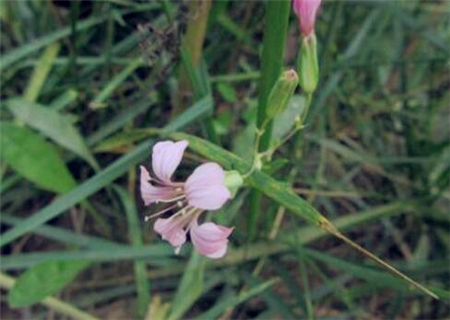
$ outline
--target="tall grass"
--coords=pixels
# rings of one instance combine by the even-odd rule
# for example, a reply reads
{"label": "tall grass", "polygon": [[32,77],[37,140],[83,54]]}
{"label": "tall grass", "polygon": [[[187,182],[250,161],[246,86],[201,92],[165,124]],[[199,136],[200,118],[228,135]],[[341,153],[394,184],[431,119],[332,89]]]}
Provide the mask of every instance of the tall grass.
{"label": "tall grass", "polygon": [[[191,146],[184,162],[187,168],[210,159],[227,168],[247,172],[252,160],[255,127],[263,121],[264,100],[281,69],[295,66],[299,37],[298,26],[287,1],[214,1],[201,20],[205,32],[196,45],[183,43],[185,30],[195,30],[192,13],[183,2],[94,1],[88,2],[0,1],[1,138],[1,256],[2,318],[97,318],[173,319],[178,318],[214,319],[327,318],[439,319],[449,316],[449,209],[450,193],[449,102],[448,9],[445,2],[409,1],[380,2],[324,1],[316,26],[321,78],[302,131],[282,145],[260,171],[253,172],[233,200],[211,217],[222,224],[235,227],[226,257],[213,261],[197,255],[188,244],[177,257],[170,246],[159,238],[144,217],[152,208],[144,207],[138,192],[137,165],[148,164],[151,145],[160,139],[190,139]],[[440,300],[433,299],[380,267],[313,224],[324,216],[347,236],[432,291]],[[276,118],[258,150],[264,150],[284,139],[294,125],[293,117],[305,108],[305,97],[299,88],[286,111]],[[177,96],[177,80],[193,91],[173,113],[172,103]],[[279,18],[286,23],[270,27]],[[180,178],[188,172],[180,169]]]}

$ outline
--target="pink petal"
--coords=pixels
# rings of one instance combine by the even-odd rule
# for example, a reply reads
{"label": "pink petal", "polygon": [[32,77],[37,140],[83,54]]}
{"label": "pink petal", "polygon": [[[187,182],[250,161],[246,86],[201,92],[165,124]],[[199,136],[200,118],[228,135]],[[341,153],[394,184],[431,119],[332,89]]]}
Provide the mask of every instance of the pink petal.
{"label": "pink petal", "polygon": [[171,183],[171,177],[175,170],[178,166],[181,161],[184,152],[189,143],[185,140],[183,140],[178,142],[166,141],[159,142],[154,145],[152,155],[152,167],[155,174],[162,182],[169,184]]}
{"label": "pink petal", "polygon": [[321,3],[321,0],[293,0],[293,4],[294,10],[300,20],[300,28],[304,37],[308,36],[314,29],[315,27],[315,22],[318,9]]}
{"label": "pink petal", "polygon": [[216,163],[205,163],[197,168],[189,177],[185,184],[185,192],[189,205],[200,209],[209,210],[216,210],[222,207],[225,202],[229,199],[231,195],[229,190],[224,185],[225,174],[222,168]]}
{"label": "pink petal", "polygon": [[149,183],[150,177],[148,172],[145,167],[141,166],[140,184],[140,188],[141,196],[144,201],[145,205],[149,205],[153,203],[157,203],[164,200],[170,200],[176,196],[175,188],[171,187],[155,187]]}
{"label": "pink petal", "polygon": [[212,258],[220,258],[224,256],[227,250],[228,240],[227,239],[232,232],[234,228],[229,228],[222,226],[209,222],[204,223],[199,226],[196,221],[193,221],[190,232],[192,241],[195,247],[199,253],[205,256]]}
{"label": "pink petal", "polygon": [[186,241],[186,231],[183,229],[186,221],[183,221],[183,217],[179,216],[174,218],[173,217],[166,219],[160,218],[155,221],[154,228],[155,231],[162,236],[163,239],[168,241],[172,246],[177,247],[181,247]]}

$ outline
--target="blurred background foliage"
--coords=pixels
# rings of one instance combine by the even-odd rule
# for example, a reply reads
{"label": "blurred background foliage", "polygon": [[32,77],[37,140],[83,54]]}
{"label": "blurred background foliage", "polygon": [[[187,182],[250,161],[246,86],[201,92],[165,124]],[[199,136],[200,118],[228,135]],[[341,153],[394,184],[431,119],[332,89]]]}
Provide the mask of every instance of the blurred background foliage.
{"label": "blurred background foliage", "polygon": [[[181,130],[206,138],[248,160],[251,156],[256,112],[265,11],[265,1],[212,1],[207,20],[203,50],[197,64],[201,71],[197,85],[179,67],[184,55],[180,41],[199,13],[189,9],[189,1],[0,1],[1,51],[1,223],[2,233],[1,315],[3,319],[94,318],[123,319],[127,318],[272,319],[314,318],[321,319],[436,319],[449,317],[450,174],[449,23],[449,1],[323,1],[317,24],[321,80],[311,106],[305,128],[299,136],[284,144],[264,170],[279,180],[292,184],[295,191],[347,232],[348,236],[422,283],[437,289],[445,299],[438,301],[417,292],[344,245],[284,211],[277,203],[263,198],[263,211],[256,222],[256,236],[249,237],[249,190],[243,189],[223,210],[214,214],[217,221],[235,227],[228,255],[219,261],[207,261],[184,247],[179,257],[153,233],[152,224],[142,221],[149,208],[144,208],[137,192],[137,163],[148,164],[153,128],[163,128],[168,132]],[[305,100],[299,89],[288,110],[276,120],[273,135],[278,140],[293,126],[293,115],[300,113]],[[296,17],[291,13],[283,66],[294,67],[300,37]],[[183,167],[189,169],[203,158],[189,152]],[[210,94],[204,99],[202,88]]]}

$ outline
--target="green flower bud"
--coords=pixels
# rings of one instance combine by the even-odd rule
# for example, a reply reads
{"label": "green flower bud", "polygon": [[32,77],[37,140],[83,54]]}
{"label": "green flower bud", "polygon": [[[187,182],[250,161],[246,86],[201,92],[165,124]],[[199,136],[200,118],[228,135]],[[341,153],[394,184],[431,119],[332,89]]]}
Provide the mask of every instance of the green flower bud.
{"label": "green flower bud", "polygon": [[243,184],[243,179],[239,172],[235,170],[230,170],[232,171],[225,171],[225,176],[224,185],[229,189],[232,198],[235,196],[238,190]]}
{"label": "green flower bud", "polygon": [[314,92],[317,86],[319,78],[319,71],[317,53],[317,42],[315,34],[311,33],[309,36],[303,39],[300,50],[297,60],[297,67],[299,75],[300,81],[300,85],[303,91],[310,94]]}
{"label": "green flower bud", "polygon": [[299,81],[297,73],[292,68],[282,73],[270,92],[267,105],[266,112],[267,119],[272,119],[286,109],[290,99],[294,93]]}

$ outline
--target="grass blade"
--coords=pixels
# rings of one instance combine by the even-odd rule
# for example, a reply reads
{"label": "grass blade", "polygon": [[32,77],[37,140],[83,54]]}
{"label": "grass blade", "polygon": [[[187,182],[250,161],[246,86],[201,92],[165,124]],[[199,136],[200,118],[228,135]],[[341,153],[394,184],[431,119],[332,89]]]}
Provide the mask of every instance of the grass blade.
{"label": "grass blade", "polygon": [[40,93],[41,89],[44,84],[47,77],[50,71],[54,61],[58,53],[60,48],[60,43],[56,42],[47,47],[35,67],[26,90],[24,94],[25,99],[31,102],[36,101]]}

